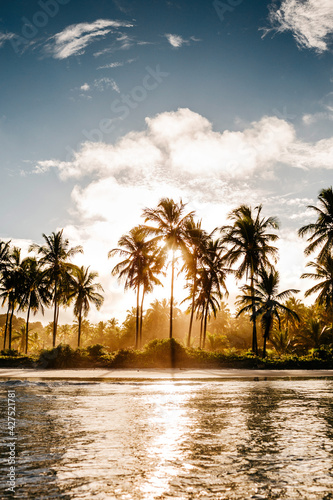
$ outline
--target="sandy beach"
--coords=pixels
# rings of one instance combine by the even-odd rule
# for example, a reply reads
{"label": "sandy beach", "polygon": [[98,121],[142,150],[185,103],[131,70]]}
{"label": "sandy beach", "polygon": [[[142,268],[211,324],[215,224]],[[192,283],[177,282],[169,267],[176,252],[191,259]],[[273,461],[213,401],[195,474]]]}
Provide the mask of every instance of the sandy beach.
{"label": "sandy beach", "polygon": [[0,371],[0,379],[31,380],[41,379],[96,380],[114,381],[119,380],[198,380],[214,380],[233,379],[237,380],[294,379],[327,378],[333,378],[333,370],[265,370],[233,369],[113,369],[81,369],[47,370],[8,368],[2,368]]}

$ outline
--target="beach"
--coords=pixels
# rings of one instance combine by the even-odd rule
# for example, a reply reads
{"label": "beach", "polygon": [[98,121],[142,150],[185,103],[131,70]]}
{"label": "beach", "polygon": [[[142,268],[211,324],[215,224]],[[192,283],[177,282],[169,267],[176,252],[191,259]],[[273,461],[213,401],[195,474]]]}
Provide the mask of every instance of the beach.
{"label": "beach", "polygon": [[245,380],[294,379],[333,378],[333,370],[269,370],[247,369],[52,369],[49,370],[41,369],[0,368],[0,379],[30,380],[41,379],[98,380],[112,381],[121,380],[193,380],[197,381],[202,380],[222,380],[226,379]]}

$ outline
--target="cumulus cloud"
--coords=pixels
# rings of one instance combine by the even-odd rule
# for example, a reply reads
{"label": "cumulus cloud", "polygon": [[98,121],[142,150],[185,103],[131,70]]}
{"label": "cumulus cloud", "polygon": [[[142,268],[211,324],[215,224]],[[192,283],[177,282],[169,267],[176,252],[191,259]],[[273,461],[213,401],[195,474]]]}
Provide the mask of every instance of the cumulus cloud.
{"label": "cumulus cloud", "polygon": [[[299,140],[292,124],[273,116],[267,116],[236,131],[214,131],[212,124],[208,119],[188,109],[180,109],[174,112],[165,112],[146,120],[146,129],[140,132],[132,131],[113,144],[85,142],[70,161],[49,160],[37,163],[36,170],[42,173],[55,168],[63,181],[74,178],[76,185],[72,192],[72,216],[77,218],[78,224],[65,229],[73,244],[82,244],[85,249],[85,265],[89,264],[100,273],[101,280],[106,291],[106,301],[102,311],[106,318],[126,310],[129,306],[128,297],[110,276],[110,271],[114,263],[107,260],[108,249],[115,247],[120,236],[142,220],[140,216],[144,207],[155,207],[161,197],[181,198],[188,203],[188,210],[194,209],[208,231],[226,223],[226,217],[231,209],[243,202],[255,206],[263,202],[266,215],[280,215],[289,225],[280,243],[281,257],[278,265],[282,275],[281,288],[293,287],[300,288],[299,277],[303,270],[303,242],[298,239],[296,230],[308,215],[307,205],[316,203],[301,191],[299,176],[295,175],[298,192],[290,192],[292,188],[288,179],[288,194],[281,196],[276,180],[270,180],[280,169],[293,167],[305,169],[333,169],[333,138],[310,143]],[[169,292],[161,290],[165,297]]]}
{"label": "cumulus cloud", "polygon": [[168,181],[195,187],[198,182],[202,186],[212,181],[224,183],[230,179],[246,181],[256,175],[268,180],[272,178],[275,166],[280,163],[300,169],[333,168],[333,138],[323,139],[311,144],[297,139],[293,125],[274,116],[264,117],[259,121],[252,123],[241,131],[231,131],[217,132],[213,130],[212,125],[205,117],[188,109],[184,108],[174,112],[164,112],[152,118],[146,118],[146,130],[139,132],[132,131],[123,137],[115,144],[85,142],[71,161],[61,162],[55,160],[39,161],[35,171],[41,173],[51,168],[57,168],[62,179],[94,175],[100,177],[112,176],[122,183],[132,184],[143,183],[147,185],[153,180]]}
{"label": "cumulus cloud", "polygon": [[65,59],[71,56],[83,54],[87,46],[97,39],[102,38],[111,33],[116,31],[121,27],[132,27],[133,25],[125,22],[110,20],[99,19],[92,23],[81,23],[69,26],[51,38],[49,42],[45,47],[46,52],[56,59]]}
{"label": "cumulus cloud", "polygon": [[[270,7],[270,12],[269,19],[273,30],[280,33],[290,31],[293,35],[299,47],[304,48],[313,49],[319,53],[327,51],[332,40],[333,28],[333,4],[331,0],[282,0],[280,7],[278,9],[275,2]],[[266,34],[271,29],[264,30]]]}
{"label": "cumulus cloud", "polygon": [[174,34],[166,34],[164,35],[170,44],[171,45],[175,48],[179,48],[183,46],[184,45],[188,45],[193,41],[197,42],[200,41],[199,39],[194,37],[190,37],[190,39],[184,39],[182,36]]}
{"label": "cumulus cloud", "polygon": [[90,85],[88,83],[84,83],[80,88],[80,90],[86,92],[90,90]]}

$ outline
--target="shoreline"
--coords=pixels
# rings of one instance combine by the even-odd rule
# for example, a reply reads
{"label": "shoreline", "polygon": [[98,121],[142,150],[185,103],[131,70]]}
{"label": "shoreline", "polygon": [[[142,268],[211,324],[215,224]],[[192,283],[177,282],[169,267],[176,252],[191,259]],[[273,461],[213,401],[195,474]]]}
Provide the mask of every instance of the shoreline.
{"label": "shoreline", "polygon": [[94,369],[51,369],[47,370],[43,369],[15,368],[0,368],[0,381],[9,380],[78,380],[89,380],[115,382],[116,381],[131,381],[135,380],[144,381],[157,381],[174,380],[195,381],[242,380],[303,379],[320,378],[333,378],[333,370],[278,370],[244,369],[181,369],[177,368],[173,369],[105,369],[98,368]]}

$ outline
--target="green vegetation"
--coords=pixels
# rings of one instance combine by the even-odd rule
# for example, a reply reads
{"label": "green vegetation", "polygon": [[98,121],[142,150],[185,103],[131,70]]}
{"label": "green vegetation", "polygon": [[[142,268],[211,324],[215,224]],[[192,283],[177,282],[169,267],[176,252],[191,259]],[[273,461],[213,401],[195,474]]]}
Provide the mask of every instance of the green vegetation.
{"label": "green vegetation", "polygon": [[[57,367],[120,366],[125,367],[194,366],[295,367],[331,367],[333,346],[333,194],[331,187],[320,192],[317,206],[310,206],[317,216],[316,221],[301,228],[298,235],[307,237],[306,255],[315,255],[308,265],[314,272],[302,274],[302,278],[317,281],[304,295],[317,294],[314,304],[307,306],[295,297],[297,289],[279,290],[279,273],[277,269],[277,248],[271,244],[278,240],[278,222],[276,217],[262,217],[262,206],[253,208],[243,205],[232,211],[228,217],[230,224],[208,233],[202,227],[202,221],[196,221],[194,212],[186,212],[186,205],[181,201],[177,203],[170,199],[162,199],[155,209],[146,208],[142,213],[145,223],[135,227],[119,239],[118,247],[109,251],[110,259],[118,256],[122,259],[110,268],[111,273],[124,283],[125,289],[136,290],[136,307],[128,311],[125,320],[120,326],[115,318],[93,325],[86,319],[92,303],[99,309],[103,301],[101,284],[96,283],[97,273],[73,264],[70,260],[83,249],[71,246],[61,231],[44,237],[45,245],[31,245],[30,251],[36,254],[22,260],[20,249],[0,240],[0,296],[7,313],[0,316],[0,332],[3,349],[0,361],[1,365]],[[154,300],[144,312],[144,298],[158,286],[167,266],[171,265],[171,294],[169,300]],[[246,279],[240,286],[241,294],[236,301],[236,315],[231,314],[224,300],[227,295],[226,278],[233,275],[236,280]],[[186,281],[188,311],[179,310],[174,293],[176,262]],[[46,307],[53,308],[53,321],[46,326],[31,322],[31,313],[43,312]],[[60,307],[72,307],[76,321],[73,325],[58,325]],[[25,319],[17,315],[26,312]]]}

